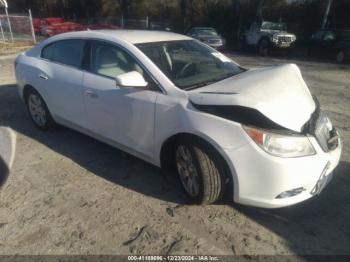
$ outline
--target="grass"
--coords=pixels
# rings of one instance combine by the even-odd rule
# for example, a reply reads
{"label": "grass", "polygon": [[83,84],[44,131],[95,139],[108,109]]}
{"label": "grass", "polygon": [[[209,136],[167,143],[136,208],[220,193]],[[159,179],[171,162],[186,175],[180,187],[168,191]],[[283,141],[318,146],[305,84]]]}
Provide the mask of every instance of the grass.
{"label": "grass", "polygon": [[33,47],[33,42],[29,41],[17,41],[12,43],[10,42],[0,42],[0,56],[4,56],[8,55],[17,54],[21,52],[25,51]]}

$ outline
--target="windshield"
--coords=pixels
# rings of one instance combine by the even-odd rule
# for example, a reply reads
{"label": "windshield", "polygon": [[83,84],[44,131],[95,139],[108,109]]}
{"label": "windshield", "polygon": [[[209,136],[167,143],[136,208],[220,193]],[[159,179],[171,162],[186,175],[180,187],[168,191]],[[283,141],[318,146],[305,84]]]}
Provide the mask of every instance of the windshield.
{"label": "windshield", "polygon": [[261,29],[266,30],[272,30],[285,31],[287,30],[286,25],[285,23],[266,22],[263,22],[261,28]]}
{"label": "windshield", "polygon": [[196,31],[198,34],[199,35],[217,36],[218,36],[218,33],[214,30],[216,29],[210,28],[200,28],[198,29],[197,27]]}
{"label": "windshield", "polygon": [[205,45],[193,40],[187,40],[183,41],[177,41],[161,42],[138,44],[137,47],[154,62],[163,73],[179,88],[187,90],[196,88],[213,83],[238,74],[244,71],[244,70],[224,55],[210,48]]}

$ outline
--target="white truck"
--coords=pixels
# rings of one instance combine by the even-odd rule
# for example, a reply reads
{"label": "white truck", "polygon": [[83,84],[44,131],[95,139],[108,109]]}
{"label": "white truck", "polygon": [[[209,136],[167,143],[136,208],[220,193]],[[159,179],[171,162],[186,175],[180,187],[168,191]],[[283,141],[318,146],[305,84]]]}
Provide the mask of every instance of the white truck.
{"label": "white truck", "polygon": [[256,22],[252,23],[248,30],[245,31],[242,35],[240,39],[240,43],[243,48],[248,47],[255,47],[259,54],[263,56],[267,56],[270,50],[277,49],[283,49],[289,51],[293,46],[296,40],[296,36],[293,34],[287,32],[286,23],[275,22],[263,21],[261,22]]}

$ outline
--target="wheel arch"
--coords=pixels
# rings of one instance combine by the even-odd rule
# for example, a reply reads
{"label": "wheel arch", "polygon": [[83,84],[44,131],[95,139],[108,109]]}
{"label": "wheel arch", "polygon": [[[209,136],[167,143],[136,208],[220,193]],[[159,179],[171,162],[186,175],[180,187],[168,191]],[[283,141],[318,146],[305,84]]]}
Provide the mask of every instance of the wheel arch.
{"label": "wheel arch", "polygon": [[[209,148],[214,150],[218,155],[221,159],[224,165],[225,171],[229,179],[230,186],[229,190],[234,191],[229,193],[231,193],[238,194],[239,186],[237,175],[234,166],[225,152],[216,142],[209,138],[204,135],[196,134],[186,132],[183,132],[172,135],[163,142],[159,153],[160,167],[167,172],[172,172],[175,167],[173,162],[173,158],[176,144],[181,140],[194,141],[196,140],[205,143]],[[230,197],[233,197],[233,194],[231,194]]]}
{"label": "wheel arch", "polygon": [[258,42],[258,47],[260,45],[262,41],[266,40],[269,46],[271,44],[271,40],[270,39],[267,35],[262,35],[264,36],[261,36]]}
{"label": "wheel arch", "polygon": [[35,91],[41,95],[38,90],[31,85],[29,84],[25,84],[22,90],[22,96],[25,101],[26,97],[28,94],[30,90],[34,90]]}

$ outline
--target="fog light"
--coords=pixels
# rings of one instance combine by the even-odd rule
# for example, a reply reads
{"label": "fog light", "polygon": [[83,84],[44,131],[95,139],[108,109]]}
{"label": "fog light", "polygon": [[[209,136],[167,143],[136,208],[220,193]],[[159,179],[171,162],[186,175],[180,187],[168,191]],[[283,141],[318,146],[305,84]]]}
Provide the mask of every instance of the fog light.
{"label": "fog light", "polygon": [[301,187],[299,188],[298,188],[291,190],[283,192],[276,197],[276,199],[280,199],[292,197],[297,195],[301,193],[306,190],[305,188]]}

